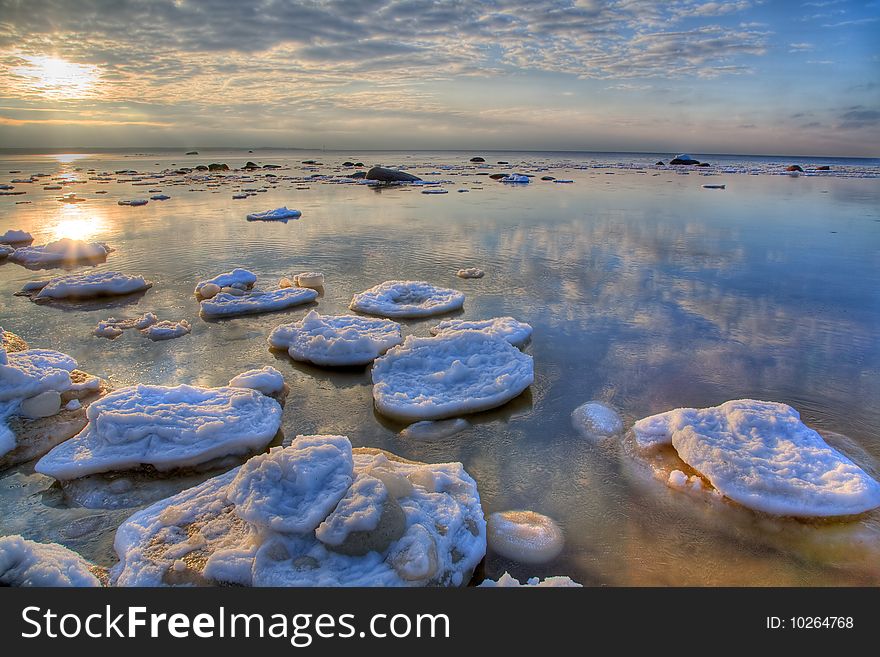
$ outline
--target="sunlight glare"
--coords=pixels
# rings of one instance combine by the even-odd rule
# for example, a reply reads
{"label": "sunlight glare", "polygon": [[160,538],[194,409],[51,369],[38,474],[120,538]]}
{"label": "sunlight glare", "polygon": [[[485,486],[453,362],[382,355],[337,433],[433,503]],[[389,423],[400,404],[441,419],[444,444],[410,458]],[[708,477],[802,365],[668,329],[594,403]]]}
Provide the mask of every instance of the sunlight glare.
{"label": "sunlight glare", "polygon": [[27,63],[13,69],[13,73],[22,78],[24,87],[31,91],[58,98],[82,98],[90,95],[100,75],[98,67],[91,65],[79,64],[53,57],[24,55],[20,58]]}
{"label": "sunlight glare", "polygon": [[87,240],[102,232],[105,227],[105,221],[102,216],[95,214],[95,210],[71,204],[65,204],[60,206],[56,225],[52,228],[53,240],[65,238],[81,240]]}

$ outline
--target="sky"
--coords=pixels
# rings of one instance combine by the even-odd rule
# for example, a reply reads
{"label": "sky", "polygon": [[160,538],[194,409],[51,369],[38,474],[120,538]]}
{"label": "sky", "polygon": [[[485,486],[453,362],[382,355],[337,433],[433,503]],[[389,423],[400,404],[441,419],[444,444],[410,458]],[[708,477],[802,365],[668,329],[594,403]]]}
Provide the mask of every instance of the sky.
{"label": "sky", "polygon": [[880,157],[880,0],[656,0],[533,0],[526,2],[459,0],[370,0],[0,0],[0,148],[196,147],[285,147],[350,149],[579,150],[853,156]]}

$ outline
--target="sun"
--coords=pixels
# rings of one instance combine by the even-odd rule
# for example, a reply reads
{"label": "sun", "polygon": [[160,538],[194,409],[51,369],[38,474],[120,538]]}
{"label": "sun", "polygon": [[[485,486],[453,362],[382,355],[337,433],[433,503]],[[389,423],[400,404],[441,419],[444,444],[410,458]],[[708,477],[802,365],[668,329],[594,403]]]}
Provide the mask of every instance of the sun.
{"label": "sun", "polygon": [[55,240],[65,238],[81,240],[86,240],[104,232],[106,225],[105,219],[94,208],[90,209],[71,204],[62,204],[58,209],[58,213],[52,227],[52,235]]}
{"label": "sun", "polygon": [[97,66],[69,62],[63,59],[46,56],[34,56],[22,55],[21,58],[25,63],[13,69],[13,73],[19,76],[24,87],[31,91],[56,98],[80,98],[90,96],[100,76],[100,72]]}

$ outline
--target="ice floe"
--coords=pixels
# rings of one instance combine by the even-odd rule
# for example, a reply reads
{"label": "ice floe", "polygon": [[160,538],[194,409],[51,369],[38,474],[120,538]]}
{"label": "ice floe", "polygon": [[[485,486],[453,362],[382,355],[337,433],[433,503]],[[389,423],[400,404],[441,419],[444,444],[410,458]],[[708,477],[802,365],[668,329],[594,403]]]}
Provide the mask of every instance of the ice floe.
{"label": "ice floe", "polygon": [[458,462],[432,465],[407,461],[378,449],[352,448],[347,438],[339,436],[300,436],[287,448],[275,448],[222,475],[137,512],[118,528],[114,546],[120,561],[111,571],[112,582],[122,586],[195,585],[233,584],[255,586],[459,586],[467,583],[486,550],[485,525],[476,484]]}
{"label": "ice floe", "polygon": [[33,236],[26,231],[13,229],[11,229],[0,235],[0,243],[7,244],[16,244],[29,242],[33,241]]}
{"label": "ice floe", "polygon": [[375,362],[372,370],[373,396],[377,409],[386,416],[402,421],[441,419],[486,410],[503,404],[518,396],[534,381],[533,359],[502,339],[476,331],[460,331],[431,338],[408,337],[402,345],[393,348]]}
{"label": "ice floe", "polygon": [[262,368],[249,370],[234,377],[228,382],[228,387],[246,388],[256,390],[267,396],[273,396],[282,392],[285,388],[286,384],[283,375],[276,369],[270,366],[265,366]]}
{"label": "ice floe", "polygon": [[458,278],[469,279],[476,279],[481,278],[485,275],[484,271],[480,269],[475,267],[465,268],[458,270],[456,274]]}
{"label": "ice floe", "polygon": [[44,245],[34,246],[27,246],[19,248],[9,257],[10,261],[29,267],[47,267],[84,262],[98,263],[103,262],[112,250],[106,244],[97,242],[90,243],[84,241],[65,238]]}
{"label": "ice floe", "polygon": [[14,247],[4,244],[0,244],[0,259],[6,258],[10,255],[15,252],[16,249]]}
{"label": "ice floe", "polygon": [[226,292],[222,292],[209,299],[201,300],[200,305],[202,314],[207,317],[226,317],[249,314],[272,312],[314,301],[318,295],[317,291],[307,288],[294,287],[296,288],[280,288],[276,290],[266,292],[258,291],[250,291],[242,295]]}
{"label": "ice floe", "polygon": [[124,206],[143,206],[148,204],[148,199],[132,199],[130,200],[119,200],[117,205]]}
{"label": "ice floe", "polygon": [[246,269],[240,268],[236,268],[231,271],[222,273],[210,279],[198,282],[194,292],[196,296],[205,296],[203,293],[205,287],[211,285],[216,287],[216,290],[212,290],[214,294],[219,293],[222,288],[227,287],[234,287],[243,290],[247,290],[253,287],[256,282],[257,278],[256,274]]}
{"label": "ice floe", "polygon": [[324,366],[355,366],[369,363],[392,347],[403,342],[400,325],[390,320],[365,318],[353,315],[323,316],[312,310],[299,322],[277,326],[267,339],[272,348],[287,350],[291,358]]}
{"label": "ice floe", "polygon": [[65,275],[48,280],[45,284],[33,290],[39,289],[31,297],[34,301],[49,300],[78,299],[107,296],[124,295],[145,290],[151,287],[152,283],[148,282],[141,276],[132,276],[112,271],[100,271]]}
{"label": "ice floe", "polygon": [[132,329],[142,330],[159,322],[158,318],[153,312],[148,312],[136,318],[117,319],[112,317],[105,320],[100,321],[93,332],[95,336],[113,339],[120,336],[125,330]]}
{"label": "ice floe", "polygon": [[248,221],[286,221],[290,219],[298,218],[302,215],[301,211],[284,207],[250,214],[246,217]]}
{"label": "ice floe", "polygon": [[294,282],[297,286],[315,289],[322,288],[325,281],[323,273],[319,272],[304,272],[294,276]]}
{"label": "ice floe", "polygon": [[101,581],[95,574],[99,569],[76,553],[61,545],[54,543],[40,543],[25,539],[19,535],[0,537],[0,585],[15,587],[101,587]]}
{"label": "ice floe", "polygon": [[[803,424],[796,410],[784,404],[745,399],[730,401],[719,406],[703,409],[681,408],[645,418],[635,423],[633,430],[637,444],[643,450],[671,444],[683,462],[706,479],[717,492],[746,507],[774,515],[812,517],[837,516],[860,514],[880,506],[880,484],[843,454],[829,445],[817,432]],[[673,486],[684,485],[679,475],[668,480]]]}
{"label": "ice floe", "polygon": [[466,420],[462,418],[455,418],[444,420],[427,420],[416,422],[406,427],[400,432],[400,436],[408,439],[425,441],[436,440],[448,437],[470,428],[471,424]]}
{"label": "ice floe", "polygon": [[483,587],[513,588],[518,587],[582,587],[582,585],[575,582],[566,576],[556,576],[548,577],[542,580],[536,577],[529,578],[525,584],[520,583],[520,581],[512,576],[506,571],[498,580],[487,579],[482,581],[478,586]]}
{"label": "ice floe", "polygon": [[147,465],[163,471],[198,465],[223,456],[239,456],[264,447],[274,438],[280,426],[282,410],[278,402],[253,389],[234,387],[203,388],[184,385],[173,387],[138,385],[117,390],[87,408],[89,424],[75,437],[57,446],[36,464],[35,470],[60,480],[67,480],[102,472],[128,470]]}
{"label": "ice floe", "polygon": [[544,515],[531,511],[508,511],[491,514],[487,521],[487,537],[489,548],[503,557],[524,563],[538,564],[551,561],[561,553],[564,545],[563,533],[555,521]]}
{"label": "ice floe", "polygon": [[181,337],[190,333],[192,328],[190,323],[184,319],[179,321],[163,320],[139,330],[141,334],[154,341],[162,341]]}
{"label": "ice floe", "polygon": [[599,401],[590,401],[576,408],[571,415],[572,424],[582,437],[592,440],[601,440],[622,433],[624,428],[622,420],[617,412],[609,406]]}
{"label": "ice floe", "polygon": [[524,175],[518,174],[512,174],[500,178],[500,182],[505,183],[510,183],[521,184],[530,182],[530,178]]}
{"label": "ice floe", "polygon": [[407,318],[422,317],[445,313],[462,308],[465,298],[463,293],[453,289],[438,287],[426,282],[414,281],[399,281],[395,280],[382,283],[361,293],[355,294],[349,307],[353,310],[379,316]]}
{"label": "ice floe", "polygon": [[432,335],[446,335],[462,331],[477,331],[489,336],[502,338],[514,346],[521,347],[530,339],[532,332],[532,327],[528,324],[518,321],[511,317],[498,317],[484,320],[471,320],[453,319],[443,321],[430,329]]}

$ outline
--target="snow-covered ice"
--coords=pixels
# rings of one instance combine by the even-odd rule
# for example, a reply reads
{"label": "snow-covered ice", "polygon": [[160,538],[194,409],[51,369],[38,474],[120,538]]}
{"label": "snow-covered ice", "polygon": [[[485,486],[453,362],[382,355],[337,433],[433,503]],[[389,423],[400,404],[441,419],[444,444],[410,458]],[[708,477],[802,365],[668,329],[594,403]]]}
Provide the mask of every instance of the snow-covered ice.
{"label": "snow-covered ice", "polygon": [[62,239],[42,245],[34,246],[26,246],[19,248],[9,257],[10,261],[29,267],[45,267],[82,262],[102,262],[112,250],[106,244],[98,242],[88,242],[66,238]]}
{"label": "snow-covered ice", "polygon": [[224,292],[219,293],[212,298],[200,301],[201,313],[207,317],[224,317],[271,312],[314,301],[319,293],[309,288],[294,288],[282,288],[267,292],[259,292],[253,291],[241,296]]}
{"label": "snow-covered ice", "polygon": [[300,321],[275,327],[268,339],[270,346],[277,349],[286,349],[293,359],[310,362],[324,366],[355,366],[369,363],[392,347],[402,342],[400,325],[390,320],[368,318],[352,315],[323,316],[312,310]]}
{"label": "snow-covered ice", "polygon": [[322,288],[324,285],[325,279],[323,273],[319,272],[303,272],[294,276],[294,282],[297,286],[315,289]]}
{"label": "snow-covered ice", "polygon": [[425,441],[436,440],[451,436],[471,427],[471,423],[462,418],[454,418],[445,420],[425,420],[414,423],[408,426],[400,432],[400,436],[408,439]]}
{"label": "snow-covered ice", "polygon": [[284,207],[271,210],[248,214],[246,218],[250,221],[274,221],[278,220],[283,221],[290,219],[298,218],[302,215],[301,211]]}
{"label": "snow-covered ice", "polygon": [[784,404],[745,399],[730,401],[719,406],[703,409],[681,408],[638,420],[633,429],[637,443],[642,450],[670,444],[683,461],[707,479],[716,490],[730,499],[752,509],[775,515],[814,517],[851,515],[865,512],[880,506],[880,484],[843,454],[827,444],[817,432],[803,424],[796,410]]}
{"label": "snow-covered ice", "polygon": [[538,564],[551,561],[561,553],[564,545],[564,537],[561,529],[551,518],[533,511],[505,511],[491,514],[487,521],[487,538],[490,549],[503,557],[524,563]]}
{"label": "snow-covered ice", "polygon": [[16,587],[101,587],[101,582],[94,573],[97,567],[85,560],[78,554],[61,545],[54,543],[40,543],[25,539],[21,535],[0,536],[0,585]]}
{"label": "snow-covered ice", "polygon": [[184,319],[176,322],[168,320],[162,320],[139,330],[141,334],[154,341],[160,341],[178,338],[190,333],[192,328],[190,323]]}
{"label": "snow-covered ice", "polygon": [[144,329],[158,322],[157,316],[154,313],[148,312],[136,318],[128,318],[118,319],[113,317],[100,321],[93,332],[95,336],[113,339],[121,335],[126,330],[134,328],[140,330]]}
{"label": "snow-covered ice", "polygon": [[130,586],[234,584],[260,586],[460,586],[467,583],[486,550],[485,525],[476,485],[459,463],[429,465],[408,461],[380,450],[365,448],[352,449],[349,440],[340,436],[299,436],[289,447],[272,449],[241,466],[134,514],[118,528],[114,545],[121,562],[111,570],[111,578],[117,585]]}
{"label": "snow-covered ice", "polygon": [[520,581],[512,576],[507,571],[497,580],[487,579],[482,581],[478,586],[481,587],[496,587],[500,588],[517,587],[582,587],[582,585],[575,582],[566,576],[556,576],[548,577],[542,580],[537,577],[529,578],[525,584],[520,583]]}
{"label": "snow-covered ice", "polygon": [[0,259],[6,258],[14,252],[15,248],[9,245],[4,244],[0,244]]}
{"label": "snow-covered ice", "polygon": [[218,288],[231,287],[235,287],[244,290],[251,289],[256,282],[257,276],[252,272],[243,268],[236,268],[231,271],[222,273],[212,278],[197,283],[194,292],[196,296],[201,296],[202,289],[207,285],[214,285]]}
{"label": "snow-covered ice", "polygon": [[452,319],[443,321],[429,330],[434,335],[444,335],[467,330],[478,331],[487,335],[502,338],[516,347],[521,347],[531,338],[532,328],[529,324],[517,321],[512,317],[498,317],[484,320],[472,320]]}
{"label": "snow-covered ice", "polygon": [[438,287],[426,282],[393,280],[382,283],[361,293],[355,294],[350,305],[350,309],[369,314],[390,317],[422,317],[445,313],[462,308],[464,301],[464,294],[456,290]]}
{"label": "snow-covered ice", "polygon": [[89,424],[75,437],[55,447],[35,465],[35,470],[60,480],[72,479],[96,473],[134,469],[146,464],[163,471],[198,465],[223,456],[244,454],[265,447],[275,436],[280,426],[282,410],[278,402],[255,390],[235,387],[202,388],[185,385],[170,387],[151,385],[139,385],[120,389],[91,404],[87,410]]}
{"label": "snow-covered ice", "polygon": [[500,179],[500,182],[505,183],[512,183],[521,184],[530,182],[530,178],[524,175],[518,174],[511,174]]}
{"label": "snow-covered ice", "polygon": [[76,299],[105,296],[124,295],[145,290],[151,287],[152,283],[148,282],[141,276],[133,276],[111,271],[94,272],[71,274],[50,279],[31,299],[38,300],[47,300]]}
{"label": "snow-covered ice", "polygon": [[478,268],[474,267],[465,268],[458,270],[456,274],[459,278],[468,279],[476,279],[481,278],[485,275],[484,271]]}
{"label": "snow-covered ice", "polygon": [[33,241],[33,236],[26,231],[13,229],[10,229],[0,236],[0,243],[9,244],[16,244]]}
{"label": "snow-covered ice", "polygon": [[572,424],[582,437],[592,440],[601,440],[622,433],[624,428],[622,419],[616,411],[608,405],[598,401],[590,401],[576,408],[571,415]]}
{"label": "snow-covered ice", "polygon": [[407,337],[403,345],[393,348],[375,362],[372,370],[373,394],[377,409],[385,415],[403,421],[441,419],[485,410],[502,405],[521,394],[534,380],[533,360],[503,339],[475,331],[460,331],[451,334],[430,338]]}
{"label": "snow-covered ice", "polygon": [[265,366],[261,368],[249,370],[234,377],[227,383],[229,387],[247,388],[256,390],[267,396],[276,395],[284,390],[285,384],[284,378],[280,371],[270,366]]}

